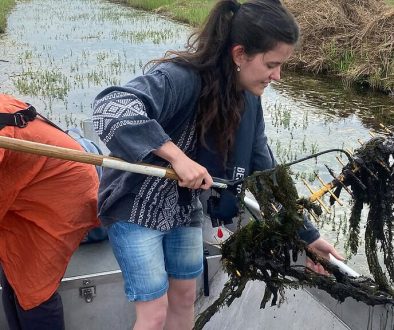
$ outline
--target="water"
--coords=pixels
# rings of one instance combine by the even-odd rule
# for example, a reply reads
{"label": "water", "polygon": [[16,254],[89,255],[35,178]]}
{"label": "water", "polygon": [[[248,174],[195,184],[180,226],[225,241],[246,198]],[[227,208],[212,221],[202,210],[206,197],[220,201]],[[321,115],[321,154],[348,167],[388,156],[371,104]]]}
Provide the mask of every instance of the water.
{"label": "water", "polygon": [[[157,15],[135,10],[119,4],[96,0],[33,0],[19,2],[9,17],[7,33],[0,37],[0,92],[9,93],[36,106],[38,110],[64,128],[77,125],[92,115],[91,104],[95,96],[104,88],[114,84],[123,84],[142,72],[143,65],[151,59],[161,57],[167,49],[182,49],[190,32],[188,27],[165,19]],[[393,129],[394,100],[387,96],[357,92],[344,88],[337,78],[325,79],[287,74],[282,82],[269,87],[263,96],[264,113],[270,144],[279,162],[287,162],[312,153],[332,148],[347,148],[351,150],[360,146],[358,140],[365,141],[370,138],[369,131],[380,133],[380,122]],[[329,154],[292,167],[300,195],[309,195],[308,189],[301,183],[301,177],[307,180],[313,189],[318,189],[319,183],[314,178],[314,172],[318,172],[325,183],[332,179],[325,169],[324,164],[329,164],[337,174],[342,167],[335,158],[336,154]],[[321,231],[328,240],[335,243],[338,249],[345,254],[344,243],[346,239],[346,218],[349,214],[349,207],[335,206],[335,220],[326,217],[320,223]],[[358,254],[350,259],[349,265],[360,273],[368,274],[362,246]],[[341,199],[348,204],[348,198],[343,192]]]}
{"label": "water", "polygon": [[0,39],[0,59],[7,62],[0,62],[0,81],[1,91],[13,94],[35,105],[39,109],[64,126],[77,125],[91,115],[91,103],[98,92],[110,85],[124,83],[142,71],[142,66],[150,59],[160,57],[170,45],[176,49],[183,46],[188,32],[186,27],[169,21],[157,16],[134,10],[110,2],[94,0],[63,1],[43,0],[18,3],[9,20],[7,34]]}

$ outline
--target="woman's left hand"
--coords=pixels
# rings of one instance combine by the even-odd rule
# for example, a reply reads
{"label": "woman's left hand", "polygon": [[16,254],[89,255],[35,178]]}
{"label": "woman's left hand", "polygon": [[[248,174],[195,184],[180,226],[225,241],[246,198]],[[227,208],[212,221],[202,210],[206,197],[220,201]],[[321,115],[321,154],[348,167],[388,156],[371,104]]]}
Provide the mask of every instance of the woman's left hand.
{"label": "woman's left hand", "polygon": [[[345,260],[344,259],[334,247],[324,239],[320,237],[316,240],[310,244],[308,246],[308,250],[309,249],[316,254],[328,260],[329,260],[329,254],[333,255],[336,258],[341,261]],[[328,273],[323,267],[323,266],[319,264],[315,264],[311,259],[307,258],[306,265],[309,269],[310,268],[316,272],[321,274],[328,275]]]}

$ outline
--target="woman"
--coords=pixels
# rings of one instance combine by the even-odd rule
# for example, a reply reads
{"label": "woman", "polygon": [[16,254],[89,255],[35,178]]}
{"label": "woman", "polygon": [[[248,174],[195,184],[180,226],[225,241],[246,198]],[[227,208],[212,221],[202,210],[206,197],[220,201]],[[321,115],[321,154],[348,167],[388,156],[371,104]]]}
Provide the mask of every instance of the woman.
{"label": "woman", "polygon": [[[109,228],[109,237],[124,277],[126,295],[130,301],[135,301],[137,318],[134,329],[191,329],[193,325],[196,281],[202,270],[201,205],[198,200],[198,193],[211,187],[213,176],[232,178],[273,167],[274,161],[265,136],[260,96],[271,81],[280,80],[281,65],[291,56],[300,32],[295,20],[277,0],[250,0],[241,5],[236,1],[218,1],[200,32],[191,36],[186,51],[170,51],[165,58],[153,62],[155,66],[146,74],[134,79],[122,87],[110,87],[98,95],[94,104],[94,121],[97,132],[114,155],[131,162],[141,161],[152,164],[172,167],[180,178],[178,183],[168,179],[149,177],[106,169],[100,188],[99,203],[101,221]],[[338,256],[332,246],[320,238],[318,232],[308,223],[303,238],[323,254],[330,252]]]}

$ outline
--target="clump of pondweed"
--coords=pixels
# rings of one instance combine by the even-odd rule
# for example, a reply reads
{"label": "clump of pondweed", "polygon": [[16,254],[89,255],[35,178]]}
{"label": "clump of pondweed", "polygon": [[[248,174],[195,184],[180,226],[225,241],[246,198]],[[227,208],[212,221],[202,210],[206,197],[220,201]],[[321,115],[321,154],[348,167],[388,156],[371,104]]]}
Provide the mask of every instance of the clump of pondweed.
{"label": "clump of pondweed", "polygon": [[[267,283],[260,307],[264,308],[267,302],[272,298],[272,305],[283,299],[285,287],[297,288],[302,285],[315,286],[327,292],[339,301],[344,301],[348,296],[371,305],[394,303],[394,293],[382,271],[377,258],[376,241],[380,239],[384,252],[384,258],[391,277],[393,256],[392,241],[393,200],[394,188],[392,177],[394,144],[392,137],[373,139],[355,152],[354,161],[350,162],[343,170],[336,194],[339,195],[342,185],[349,185],[354,192],[355,203],[349,230],[353,238],[358,237],[357,224],[359,224],[359,209],[365,202],[370,205],[366,235],[366,253],[371,270],[376,282],[365,277],[353,278],[342,273],[339,269],[308,250],[305,243],[299,239],[298,232],[303,223],[303,208],[311,208],[316,210],[312,203],[301,203],[287,168],[279,165],[273,170],[256,173],[246,179],[243,187],[243,191],[247,188],[253,193],[260,206],[265,221],[254,220],[241,228],[222,244],[223,266],[230,277],[218,299],[200,315],[196,322],[195,329],[201,329],[223,304],[230,305],[236,297],[240,296],[249,280],[260,280]],[[315,262],[319,262],[332,275],[326,276],[310,271],[305,271],[304,265],[291,265],[291,260],[296,261],[297,255],[302,250]],[[353,246],[357,249],[358,241],[354,240]]]}
{"label": "clump of pondweed", "polygon": [[[379,287],[384,290],[391,290],[389,282],[379,262],[377,251],[379,246],[383,252],[384,264],[391,281],[394,282],[393,228],[394,214],[394,182],[393,178],[394,172],[393,162],[394,146],[394,140],[392,136],[387,137],[389,138],[379,137],[373,138],[356,151],[354,155],[354,164],[346,166],[342,172],[345,179],[343,183],[347,186],[351,186],[354,201],[349,222],[349,246],[352,253],[356,255],[359,244],[359,240],[361,213],[364,205],[369,205],[369,210],[365,234],[365,251],[370,271]],[[336,195],[339,196],[342,186],[339,186],[336,191]]]}

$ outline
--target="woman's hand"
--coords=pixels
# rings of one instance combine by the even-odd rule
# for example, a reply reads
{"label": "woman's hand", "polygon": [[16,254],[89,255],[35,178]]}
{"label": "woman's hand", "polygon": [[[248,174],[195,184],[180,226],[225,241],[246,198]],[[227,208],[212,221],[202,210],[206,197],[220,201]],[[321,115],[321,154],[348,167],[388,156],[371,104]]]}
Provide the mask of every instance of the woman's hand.
{"label": "woman's hand", "polygon": [[[345,260],[344,259],[333,246],[324,239],[320,237],[316,240],[310,244],[309,244],[307,248],[316,254],[328,260],[329,260],[329,254],[333,255],[336,258],[341,261]],[[328,272],[324,269],[322,265],[318,264],[316,264],[309,258],[307,258],[306,265],[309,268],[320,274],[328,275]]]}
{"label": "woman's hand", "polygon": [[193,189],[198,189],[200,188],[205,190],[210,188],[213,182],[212,178],[209,174],[205,167],[200,165],[188,157],[184,154],[171,163],[173,167],[179,178],[178,184],[182,187],[187,187]]}
{"label": "woman's hand", "polygon": [[201,166],[190,158],[184,153],[172,142],[168,141],[160,148],[154,151],[155,154],[160,157],[165,159],[171,163],[172,167],[178,176],[180,180],[178,182],[179,186],[194,189],[200,189],[200,188],[205,190],[210,188],[213,182],[212,178],[209,174],[205,167]]}

